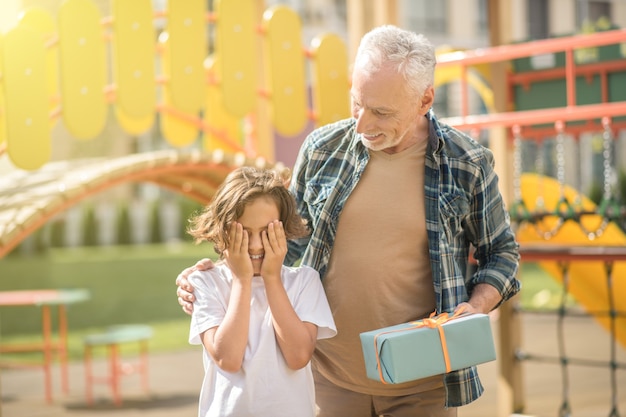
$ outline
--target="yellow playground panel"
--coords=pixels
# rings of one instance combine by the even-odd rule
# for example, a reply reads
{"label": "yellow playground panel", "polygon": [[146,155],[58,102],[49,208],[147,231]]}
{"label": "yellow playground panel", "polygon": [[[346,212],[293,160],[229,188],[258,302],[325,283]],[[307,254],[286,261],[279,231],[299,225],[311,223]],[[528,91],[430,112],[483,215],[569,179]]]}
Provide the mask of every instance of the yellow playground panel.
{"label": "yellow playground panel", "polygon": [[305,85],[305,71],[300,42],[301,25],[298,15],[292,10],[284,6],[277,6],[264,12],[262,29],[266,38],[265,47],[265,53],[269,57],[267,69],[269,91],[267,92],[272,108],[272,119],[277,131],[285,136],[292,136],[303,130],[306,124],[307,114],[306,89],[302,87]]}
{"label": "yellow playground panel", "polygon": [[112,43],[112,48],[114,79],[116,79],[115,100],[114,108],[119,122],[123,129],[132,134],[138,134],[147,130],[154,122],[156,106],[156,70],[154,64],[156,49],[153,30],[153,13],[150,1],[138,1],[130,2],[122,0],[114,0],[111,4],[116,21],[112,28],[112,36],[116,41]]}
{"label": "yellow playground panel", "polygon": [[259,84],[259,71],[257,47],[259,43],[257,34],[255,30],[256,26],[255,18],[256,14],[254,3],[246,0],[222,1],[215,2],[216,14],[220,17],[216,29],[216,39],[221,58],[224,62],[221,69],[216,68],[220,87],[224,110],[238,118],[244,117],[254,110],[257,98],[256,88]]}
{"label": "yellow playground panel", "polygon": [[[349,79],[346,47],[338,37],[323,33],[312,41],[310,49],[302,45],[302,27],[299,16],[287,7],[279,6],[262,11],[257,9],[259,2],[252,0],[214,1],[214,11],[208,12],[205,0],[168,2],[164,11],[154,11],[150,0],[110,0],[110,16],[103,16],[93,0],[64,0],[55,13],[36,7],[28,8],[12,27],[0,35],[0,139],[13,165],[19,169],[36,170],[51,160],[51,127],[59,119],[74,139],[90,140],[102,134],[112,112],[117,124],[129,135],[139,135],[153,127],[158,113],[160,132],[172,147],[188,147],[201,137],[204,150],[224,147],[226,151],[243,152],[248,156],[274,160],[274,133],[290,138],[302,134],[310,119],[318,126],[349,116]],[[208,33],[214,33],[213,51],[208,51]],[[165,21],[163,29],[157,29],[156,18]]]}
{"label": "yellow playground panel", "polygon": [[2,62],[4,100],[4,117],[3,124],[6,130],[6,140],[8,154],[15,164],[25,169],[36,169],[49,160],[51,152],[50,137],[49,104],[45,99],[33,103],[23,97],[35,96],[46,89],[46,74],[43,68],[46,61],[46,56],[41,37],[36,31],[22,27],[18,27],[4,36],[2,44],[3,57]]}
{"label": "yellow playground panel", "polygon": [[72,135],[79,139],[89,139],[94,137],[103,130],[106,122],[108,106],[105,95],[106,75],[105,45],[102,40],[101,15],[93,2],[77,0],[68,0],[60,6],[58,18],[58,33],[59,59],[60,67],[59,71],[63,122]]}

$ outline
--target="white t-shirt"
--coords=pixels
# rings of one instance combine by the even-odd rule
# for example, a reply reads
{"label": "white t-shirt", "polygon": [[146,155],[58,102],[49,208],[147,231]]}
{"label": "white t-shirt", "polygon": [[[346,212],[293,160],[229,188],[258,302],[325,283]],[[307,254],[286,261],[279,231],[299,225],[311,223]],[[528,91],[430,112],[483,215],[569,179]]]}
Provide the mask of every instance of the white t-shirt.
{"label": "white t-shirt", "polygon": [[[251,312],[248,341],[241,370],[233,374],[222,370],[213,361],[203,348],[203,360],[205,372],[199,403],[199,416],[204,417],[248,416],[253,417],[313,417],[315,413],[315,392],[310,362],[306,367],[295,371],[288,368],[276,340],[263,280],[261,277],[254,277],[252,284]],[[221,323],[227,310],[232,284],[232,274],[225,264],[218,264],[212,270],[195,272],[189,276],[196,298],[190,326],[189,344],[201,344],[200,334]],[[283,266],[281,273],[282,282],[296,313],[302,321],[310,322],[318,326],[317,339],[332,338],[337,332],[318,272],[311,268],[303,266],[296,268]]]}

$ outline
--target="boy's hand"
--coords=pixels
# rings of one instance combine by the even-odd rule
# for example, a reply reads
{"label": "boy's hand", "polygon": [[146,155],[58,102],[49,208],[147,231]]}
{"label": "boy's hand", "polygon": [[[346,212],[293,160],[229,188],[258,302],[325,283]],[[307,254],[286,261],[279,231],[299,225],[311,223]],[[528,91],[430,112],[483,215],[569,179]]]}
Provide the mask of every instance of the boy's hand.
{"label": "boy's hand", "polygon": [[230,233],[228,249],[224,251],[224,257],[228,266],[232,272],[234,277],[243,280],[251,280],[254,274],[253,266],[250,257],[248,248],[249,242],[248,234],[240,223],[233,222],[230,227]]}
{"label": "boy's hand", "polygon": [[261,266],[261,275],[265,281],[277,279],[280,280],[281,274],[281,270],[287,251],[287,243],[282,222],[275,220],[268,225],[267,232],[262,233],[262,240],[264,248],[264,255],[263,262]]}

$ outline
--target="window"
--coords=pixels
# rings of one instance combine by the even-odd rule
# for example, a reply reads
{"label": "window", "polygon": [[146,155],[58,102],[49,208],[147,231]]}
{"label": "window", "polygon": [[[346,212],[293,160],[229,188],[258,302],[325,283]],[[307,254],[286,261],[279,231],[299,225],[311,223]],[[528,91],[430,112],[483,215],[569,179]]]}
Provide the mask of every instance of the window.
{"label": "window", "polygon": [[536,40],[537,39],[544,39],[549,37],[549,31],[548,27],[549,17],[548,0],[529,0],[527,4],[528,10],[528,32],[530,39]]}
{"label": "window", "polygon": [[489,30],[488,17],[489,12],[488,7],[488,0],[478,0],[477,31],[477,33],[482,34],[487,34]]}
{"label": "window", "polygon": [[405,0],[403,10],[407,16],[407,22],[410,28],[419,33],[423,33],[427,37],[434,35],[447,34],[447,12],[446,1],[440,0],[435,1],[429,0]]}
{"label": "window", "polygon": [[438,117],[450,117],[451,113],[449,107],[449,91],[448,84],[437,86],[435,94],[435,100],[433,104],[433,109],[435,113]]}
{"label": "window", "polygon": [[347,0],[334,0],[335,10],[335,12],[338,16],[339,20],[345,22],[347,18],[346,1]]}
{"label": "window", "polygon": [[577,0],[576,9],[577,29],[582,29],[587,25],[596,23],[599,19],[603,17],[610,20],[612,15],[611,12],[611,4],[609,1],[587,0]]}

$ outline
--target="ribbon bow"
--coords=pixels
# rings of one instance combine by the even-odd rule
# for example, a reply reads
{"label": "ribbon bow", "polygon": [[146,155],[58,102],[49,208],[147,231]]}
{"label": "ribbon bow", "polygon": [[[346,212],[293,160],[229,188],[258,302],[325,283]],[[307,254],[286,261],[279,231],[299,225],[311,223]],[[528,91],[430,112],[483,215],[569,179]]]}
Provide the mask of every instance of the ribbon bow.
{"label": "ribbon bow", "polygon": [[377,367],[379,374],[379,378],[382,383],[387,384],[383,376],[378,347],[377,340],[379,336],[390,333],[417,329],[425,327],[437,329],[440,337],[446,372],[447,373],[451,371],[450,360],[444,330],[441,326],[449,321],[457,318],[462,315],[464,311],[464,307],[459,309],[451,316],[446,312],[436,315],[436,310],[432,312],[429,317],[418,321],[410,322],[409,323],[412,327],[397,329],[379,333],[374,338],[374,347],[376,354]]}

